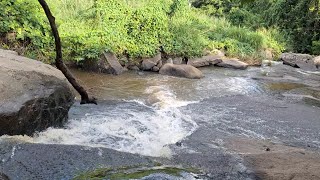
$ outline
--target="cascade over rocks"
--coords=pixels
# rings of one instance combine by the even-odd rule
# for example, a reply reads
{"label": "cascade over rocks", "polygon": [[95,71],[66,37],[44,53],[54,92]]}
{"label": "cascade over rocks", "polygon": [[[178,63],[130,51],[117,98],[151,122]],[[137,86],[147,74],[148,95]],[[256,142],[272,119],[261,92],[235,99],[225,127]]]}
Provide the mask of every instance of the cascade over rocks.
{"label": "cascade over rocks", "polygon": [[192,66],[183,64],[179,65],[169,63],[165,63],[167,64],[163,65],[159,72],[160,74],[165,75],[181,77],[193,79],[199,79],[203,77],[204,77],[202,72],[196,68]]}
{"label": "cascade over rocks", "polygon": [[228,68],[239,69],[243,70],[247,68],[248,66],[248,64],[238,60],[239,59],[223,59],[225,60],[221,60],[223,61],[217,64],[216,65],[220,67]]}
{"label": "cascade over rocks", "polygon": [[69,108],[70,108],[74,101],[74,95],[68,82],[62,73],[57,69],[51,66],[38,61],[23,57],[9,51],[3,50],[0,49],[0,103],[0,135],[8,134],[9,135],[13,135],[24,134],[31,135],[36,131],[41,131],[52,126],[62,126],[67,120]]}

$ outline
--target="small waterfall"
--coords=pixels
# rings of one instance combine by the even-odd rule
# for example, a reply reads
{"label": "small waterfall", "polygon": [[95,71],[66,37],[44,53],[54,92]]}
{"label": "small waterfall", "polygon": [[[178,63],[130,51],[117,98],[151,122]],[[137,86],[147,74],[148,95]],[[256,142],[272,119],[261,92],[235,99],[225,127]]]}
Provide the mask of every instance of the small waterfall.
{"label": "small waterfall", "polygon": [[115,104],[107,109],[100,108],[100,110],[93,113],[87,113],[84,117],[77,119],[70,119],[68,124],[63,128],[50,128],[34,136],[33,142],[37,143],[54,144],[65,144],[82,145],[98,147],[106,147],[121,151],[141,154],[151,156],[163,156],[167,157],[171,155],[168,145],[176,143],[192,133],[197,128],[197,124],[189,116],[182,113],[178,108],[194,102],[178,101],[175,96],[166,86],[148,86],[145,91],[146,98],[144,101],[138,100],[123,101]]}

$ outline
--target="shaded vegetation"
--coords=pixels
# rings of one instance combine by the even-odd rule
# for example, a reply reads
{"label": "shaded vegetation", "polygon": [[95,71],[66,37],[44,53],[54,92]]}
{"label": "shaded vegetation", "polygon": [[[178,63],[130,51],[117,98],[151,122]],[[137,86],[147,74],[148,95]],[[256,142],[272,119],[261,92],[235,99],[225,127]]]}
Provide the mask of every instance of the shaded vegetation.
{"label": "shaded vegetation", "polygon": [[320,54],[320,13],[319,0],[226,0],[228,1],[220,0],[195,0],[193,3],[194,6],[202,10],[211,16],[218,17],[224,17],[230,21],[234,26],[250,28],[252,30],[256,30],[262,28],[268,28],[277,29],[281,32],[282,40],[280,38],[280,42],[287,42],[287,51],[291,51],[305,53]]}

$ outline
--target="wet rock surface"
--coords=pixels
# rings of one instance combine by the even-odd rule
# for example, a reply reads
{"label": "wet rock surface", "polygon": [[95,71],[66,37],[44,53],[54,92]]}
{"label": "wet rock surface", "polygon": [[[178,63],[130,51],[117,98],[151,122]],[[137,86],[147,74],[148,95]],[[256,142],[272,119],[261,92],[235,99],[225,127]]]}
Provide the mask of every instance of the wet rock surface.
{"label": "wet rock surface", "polygon": [[216,64],[217,66],[227,68],[239,69],[243,70],[247,68],[248,66],[248,64],[240,61],[237,59],[223,59],[222,62]]}
{"label": "wet rock surface", "polygon": [[[237,71],[214,67],[201,69],[206,78],[198,80],[162,76],[152,73],[129,80],[134,74],[125,75],[126,82],[122,85],[115,84],[121,88],[114,91],[109,90],[108,95],[119,99],[102,101],[97,107],[75,105],[70,112],[70,118],[75,120],[63,129],[39,135],[40,141],[54,135],[52,143],[61,143],[48,145],[41,143],[37,137],[0,137],[0,172],[4,173],[13,179],[24,179],[30,177],[48,179],[69,179],[85,172],[102,168],[110,168],[117,169],[122,167],[131,172],[136,168],[151,168],[160,166],[181,168],[185,170],[189,179],[291,179],[316,179],[320,176],[317,170],[320,165],[320,136],[319,132],[320,124],[320,104],[318,100],[320,96],[320,74],[277,64],[271,67],[255,68],[249,68],[245,71]],[[138,152],[145,144],[140,143],[132,149],[122,149],[126,147],[113,143],[123,141],[126,146],[131,146],[135,139],[156,139],[169,133],[170,139],[174,138],[174,134],[170,134],[173,129],[166,130],[165,121],[172,117],[174,121],[168,121],[169,127],[180,128],[192,125],[197,128],[185,137],[155,148],[172,151],[166,156],[144,156],[116,151],[105,147],[95,147],[68,145],[68,141],[60,142],[59,138],[70,136],[74,141],[89,136],[94,137],[84,142],[117,147],[128,152]],[[168,173],[151,173],[141,179],[187,179]],[[126,93],[120,94],[121,89],[125,89],[139,99],[156,95],[157,99],[149,104],[130,99]],[[86,129],[93,122],[94,126],[83,133],[72,127],[76,125]],[[106,80],[120,83],[120,79],[110,76]],[[110,84],[100,84],[100,90],[104,91]],[[192,102],[179,106],[182,98]],[[71,131],[60,136],[55,136],[57,132],[67,131]],[[103,138],[105,132],[113,131],[109,137]],[[189,167],[198,171],[194,173],[188,172]],[[150,131],[159,126],[162,131]],[[182,121],[177,124],[173,124],[179,117]],[[148,92],[143,92],[145,86],[149,87]],[[119,101],[123,96],[130,100]],[[93,79],[88,78],[88,83],[94,83]],[[147,127],[151,123],[155,122],[156,126]],[[153,151],[148,153],[152,155],[160,152]],[[76,123],[86,121],[83,126]],[[113,132],[121,132],[113,137]],[[143,132],[147,134],[147,138],[143,138]],[[146,141],[147,146],[154,141]],[[120,125],[111,122],[121,121]],[[41,144],[29,144],[34,141]],[[99,75],[96,79],[104,79]],[[137,130],[141,134],[134,134]]]}
{"label": "wet rock surface", "polygon": [[282,55],[281,53],[280,60],[286,65],[288,65],[296,68],[300,68],[304,70],[309,70],[313,71],[316,70],[316,67],[313,61],[313,57],[311,55],[307,54],[288,53],[283,53]]}
{"label": "wet rock surface", "polygon": [[74,96],[68,83],[61,72],[53,67],[34,60],[19,56],[10,52],[0,50],[0,74],[1,78],[0,83],[0,135],[9,134],[7,135],[26,134],[31,135],[36,131],[40,131],[52,126],[62,126],[67,120],[69,109],[73,103]]}

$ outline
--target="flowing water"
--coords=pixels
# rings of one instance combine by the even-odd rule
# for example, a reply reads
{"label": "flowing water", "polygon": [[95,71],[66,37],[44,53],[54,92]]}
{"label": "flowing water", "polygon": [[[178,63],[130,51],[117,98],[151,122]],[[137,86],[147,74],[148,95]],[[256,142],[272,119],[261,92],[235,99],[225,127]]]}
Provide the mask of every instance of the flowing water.
{"label": "flowing water", "polygon": [[[245,71],[223,69],[219,68],[204,68],[205,79],[195,80],[165,76],[154,73],[128,72],[119,76],[99,74],[77,71],[72,71],[95,97],[99,98],[99,105],[74,105],[70,111],[69,122],[62,128],[50,128],[29,138],[33,143],[64,144],[72,144],[99,147],[105,147],[117,150],[151,156],[171,156],[170,144],[174,144],[189,136],[198,129],[202,118],[217,124],[215,130],[230,133],[235,133],[256,138],[263,138],[267,136],[263,128],[267,131],[270,127],[264,127],[264,122],[261,118],[244,116],[236,107],[219,107],[218,103],[215,108],[208,108],[209,106],[202,103],[211,98],[233,97],[238,95],[251,96],[259,96],[275,89],[287,88],[286,90],[303,87],[302,85],[262,83],[253,79],[252,76],[263,73],[260,68],[251,68]],[[228,114],[239,113],[236,120],[225,119]],[[275,127],[279,129],[270,136],[275,136],[287,129]],[[183,107],[192,106],[196,107],[190,111],[184,111]],[[311,140],[317,141],[317,137]],[[195,114],[198,119],[194,120]]]}
{"label": "flowing water", "polygon": [[100,101],[98,106],[88,105],[81,106],[77,104],[71,109],[69,123],[63,128],[51,128],[34,136],[31,141],[38,143],[71,144],[106,147],[122,151],[142,154],[152,156],[170,156],[171,154],[168,145],[176,143],[194,132],[198,127],[197,123],[187,114],[183,113],[179,108],[189,104],[196,103],[204,99],[217,96],[223,96],[239,94],[258,93],[261,91],[256,83],[246,76],[251,71],[227,71],[223,69],[217,69],[214,74],[211,69],[203,69],[206,77],[200,80],[192,80],[188,79],[164,76],[152,73],[139,74],[134,72],[128,72],[120,76],[115,76],[74,71],[74,74],[81,80],[80,82],[90,89],[90,93],[97,97]]}

